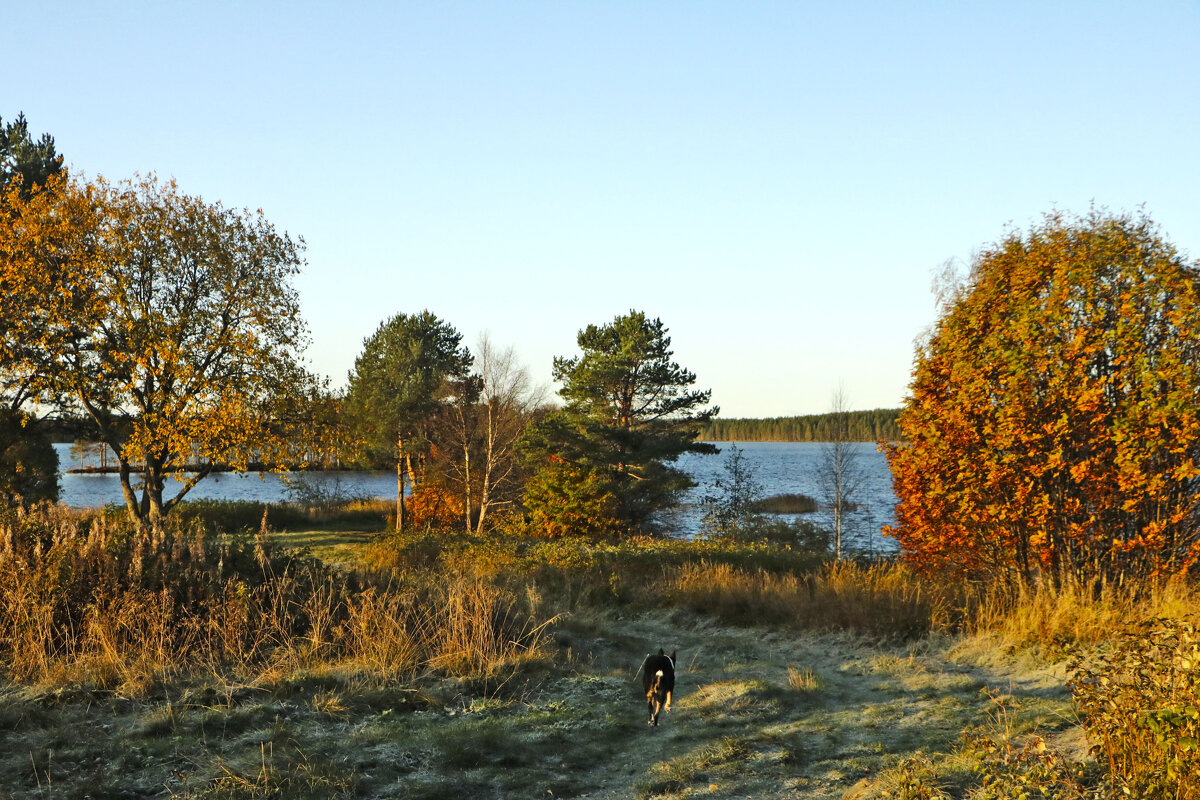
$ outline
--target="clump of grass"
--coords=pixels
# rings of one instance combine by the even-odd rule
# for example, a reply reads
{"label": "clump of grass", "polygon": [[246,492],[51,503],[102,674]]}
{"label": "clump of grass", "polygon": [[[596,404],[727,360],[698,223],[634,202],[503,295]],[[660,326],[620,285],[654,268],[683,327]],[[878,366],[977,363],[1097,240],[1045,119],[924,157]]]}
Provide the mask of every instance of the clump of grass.
{"label": "clump of grass", "polygon": [[241,768],[222,765],[221,774],[195,789],[190,789],[185,796],[210,800],[250,800],[254,798],[282,797],[315,800],[352,794],[356,781],[349,771],[337,764],[296,751],[294,747],[284,748],[277,756],[274,741],[260,744],[258,764]]}
{"label": "clump of grass", "polygon": [[789,514],[798,514],[815,512],[818,508],[818,502],[812,497],[797,493],[786,493],[767,497],[756,500],[750,504],[750,510],[756,513]]}
{"label": "clump of grass", "polygon": [[709,782],[713,777],[727,775],[742,770],[756,753],[745,739],[737,737],[724,737],[694,751],[654,765],[651,771],[653,778],[636,787],[636,797],[643,799],[683,790],[691,784]]}
{"label": "clump of grass", "polygon": [[802,692],[810,693],[818,691],[821,687],[821,682],[818,676],[811,669],[798,669],[794,667],[788,667],[788,685],[793,689]]}
{"label": "clump of grass", "polygon": [[981,592],[964,596],[959,613],[963,629],[969,636],[962,646],[968,649],[974,644],[993,652],[1013,651],[1032,647],[1051,657],[1059,657],[1075,648],[1092,646],[1111,639],[1116,632],[1147,619],[1188,617],[1200,612],[1195,593],[1186,579],[1173,578],[1165,582],[1142,586],[1135,592],[1126,587],[1083,585],[1074,581],[1066,581],[1057,586],[1047,583],[1029,585],[985,587]]}
{"label": "clump of grass", "polygon": [[849,562],[830,564],[812,574],[776,573],[739,569],[727,564],[700,563],[684,565],[669,577],[670,598],[683,605],[734,624],[780,624],[809,629],[839,629],[858,630],[886,637],[911,638],[927,633],[943,615],[944,599],[926,590],[916,576],[900,564],[882,563],[864,566]]}

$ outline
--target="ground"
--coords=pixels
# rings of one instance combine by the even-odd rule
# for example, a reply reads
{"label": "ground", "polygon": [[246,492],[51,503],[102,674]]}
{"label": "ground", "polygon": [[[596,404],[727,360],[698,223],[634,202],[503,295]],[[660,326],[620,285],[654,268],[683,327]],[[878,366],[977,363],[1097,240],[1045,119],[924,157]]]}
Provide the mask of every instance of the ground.
{"label": "ground", "polygon": [[[1008,736],[1037,730],[1071,751],[1083,748],[1060,666],[1048,666],[1020,652],[1001,652],[983,638],[930,637],[914,642],[878,642],[849,634],[719,626],[700,614],[651,610],[636,614],[607,613],[566,618],[547,636],[552,659],[531,671],[476,682],[432,677],[388,686],[348,669],[238,683],[217,677],[164,682],[142,698],[84,689],[0,688],[0,798],[242,797],[576,798],[863,798],[881,795],[902,759],[940,754],[940,781],[953,793],[971,780],[969,765],[946,769],[964,731],[977,726]],[[678,650],[675,704],[656,729],[648,726],[637,670],[647,651]]]}

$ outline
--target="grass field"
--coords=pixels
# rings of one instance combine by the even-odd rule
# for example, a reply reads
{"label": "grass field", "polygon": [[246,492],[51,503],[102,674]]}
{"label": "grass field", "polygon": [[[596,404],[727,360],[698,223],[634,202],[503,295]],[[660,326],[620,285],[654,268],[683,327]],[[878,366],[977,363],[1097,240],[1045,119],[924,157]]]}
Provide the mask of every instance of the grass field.
{"label": "grass field", "polygon": [[[63,687],[52,690],[8,687],[0,696],[0,797],[399,797],[422,798],[583,797],[840,798],[857,786],[866,798],[896,786],[895,770],[907,759],[933,758],[947,787],[970,785],[970,764],[955,755],[963,731],[977,727],[1007,734],[1039,732],[1072,752],[1083,748],[1060,667],[965,647],[960,639],[933,637],[906,644],[880,644],[850,633],[802,633],[720,625],[692,612],[650,611],[564,620],[552,634],[544,664],[486,681],[430,678],[387,685],[350,671],[294,675],[244,684],[210,679],[157,685],[146,697],[125,697],[119,692]],[[679,649],[676,703],[657,729],[647,726],[637,673],[642,656],[658,646]]]}
{"label": "grass field", "polygon": [[[1164,797],[1192,767],[1200,639],[1191,627],[1167,626],[1127,651],[1111,645],[1115,632],[1138,620],[1196,616],[1191,588],[1178,584],[1128,599],[1061,590],[992,596],[925,584],[897,564],[831,564],[800,541],[545,540],[509,531],[481,537],[432,530],[397,536],[338,522],[326,529],[298,512],[286,530],[211,537],[191,525],[149,536],[53,510],[0,525],[0,661],[10,678],[0,684],[0,798],[740,798],[955,799]],[[678,651],[675,705],[658,728],[648,727],[638,672],[644,655],[661,647]],[[1077,672],[1094,718],[1086,735],[1068,684],[1072,658],[1102,653],[1101,666]],[[1109,793],[1104,771],[1123,775],[1130,794]],[[1144,676],[1136,685],[1119,677],[1128,671]]]}

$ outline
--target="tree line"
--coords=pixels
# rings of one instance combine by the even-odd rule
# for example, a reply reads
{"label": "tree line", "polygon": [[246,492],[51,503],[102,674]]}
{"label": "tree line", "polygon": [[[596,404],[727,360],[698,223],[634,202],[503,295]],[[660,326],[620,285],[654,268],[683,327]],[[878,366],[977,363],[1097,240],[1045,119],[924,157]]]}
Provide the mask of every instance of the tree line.
{"label": "tree line", "polygon": [[875,409],[782,417],[760,418],[715,418],[701,428],[700,438],[707,441],[804,442],[827,442],[847,436],[854,442],[898,441],[901,434],[898,422],[901,409]]}
{"label": "tree line", "polygon": [[[0,491],[11,503],[57,496],[57,470],[46,418],[77,427],[114,453],[125,506],[134,520],[153,523],[170,513],[205,476],[218,469],[277,468],[329,462],[395,470],[397,481],[396,529],[421,521],[482,531],[501,509],[517,509],[550,534],[583,530],[604,534],[647,529],[692,481],[671,464],[683,452],[716,452],[697,440],[698,427],[716,414],[708,391],[692,389],[696,376],[673,361],[667,326],[637,309],[579,331],[579,354],[554,359],[561,405],[548,404],[512,351],[483,339],[472,350],[455,327],[427,309],[388,317],[365,342],[342,391],[306,370],[302,357],[309,338],[292,281],[303,266],[303,240],[276,230],[260,211],[230,209],[184,192],[174,182],[143,175],[117,182],[68,174],[50,136],[34,141],[23,116],[4,127],[0,160],[0,398],[3,402]],[[170,495],[170,477],[182,482]]]}
{"label": "tree line", "polygon": [[[695,388],[696,375],[674,361],[668,327],[638,309],[579,329],[576,354],[554,359],[559,403],[548,402],[509,349],[484,340],[469,347],[455,327],[428,310],[394,314],[365,340],[345,390],[335,390],[302,366],[307,334],[292,281],[303,265],[303,241],[276,230],[260,212],[223,208],[147,175],[116,182],[67,174],[50,136],[34,141],[22,116],[0,128],[0,495],[11,502],[56,496],[56,462],[44,422],[48,416],[79,418],[116,456],[126,509],[139,523],[163,518],[213,469],[335,462],[396,470],[398,529],[422,522],[484,530],[514,519],[547,535],[648,533],[692,481],[674,466],[680,454],[715,452],[708,440],[886,441],[898,504],[893,535],[914,567],[964,580],[1130,586],[1196,570],[1200,552],[1200,265],[1187,260],[1145,215],[1055,213],[980,250],[966,276],[944,282],[938,321],[918,346],[910,392],[903,409],[850,412],[766,420],[719,420],[709,391]],[[834,457],[830,492],[836,510],[851,506],[854,472]],[[164,494],[170,476],[185,478],[174,497]]]}

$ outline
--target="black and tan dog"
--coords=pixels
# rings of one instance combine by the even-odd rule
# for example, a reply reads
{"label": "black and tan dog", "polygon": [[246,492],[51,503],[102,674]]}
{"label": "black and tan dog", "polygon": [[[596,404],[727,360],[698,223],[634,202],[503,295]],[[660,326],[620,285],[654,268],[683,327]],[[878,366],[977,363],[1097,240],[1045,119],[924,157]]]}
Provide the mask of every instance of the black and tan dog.
{"label": "black and tan dog", "polygon": [[660,648],[657,655],[648,654],[643,664],[643,684],[648,704],[649,724],[657,727],[660,711],[669,711],[675,684],[675,650],[668,655]]}

